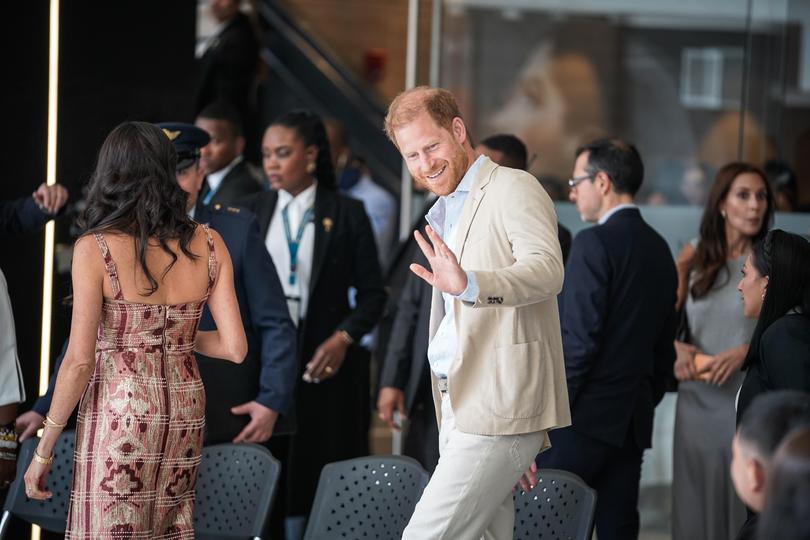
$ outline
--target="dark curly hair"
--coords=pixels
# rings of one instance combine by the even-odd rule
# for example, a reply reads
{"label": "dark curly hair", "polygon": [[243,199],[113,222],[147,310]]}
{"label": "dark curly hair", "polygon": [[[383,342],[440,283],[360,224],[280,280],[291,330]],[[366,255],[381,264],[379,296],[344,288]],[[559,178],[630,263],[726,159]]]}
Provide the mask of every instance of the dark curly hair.
{"label": "dark curly hair", "polygon": [[139,263],[150,285],[145,295],[150,295],[158,289],[158,283],[146,265],[146,249],[150,240],[156,240],[160,246],[173,259],[160,275],[165,276],[177,260],[177,255],[168,245],[169,240],[178,240],[180,249],[188,258],[198,258],[188,249],[197,225],[186,214],[187,195],[177,184],[175,173],[177,158],[174,146],[165,134],[153,124],[142,122],[125,122],[113,129],[102,144],[94,173],[91,177],[86,207],[78,222],[83,235],[107,232],[119,232],[133,237]]}
{"label": "dark curly hair", "polygon": [[330,189],[336,189],[337,181],[332,163],[328,139],[322,119],[312,111],[305,109],[298,109],[286,113],[272,122],[270,126],[282,126],[294,130],[304,143],[305,147],[315,146],[317,150],[315,177],[320,185]]}

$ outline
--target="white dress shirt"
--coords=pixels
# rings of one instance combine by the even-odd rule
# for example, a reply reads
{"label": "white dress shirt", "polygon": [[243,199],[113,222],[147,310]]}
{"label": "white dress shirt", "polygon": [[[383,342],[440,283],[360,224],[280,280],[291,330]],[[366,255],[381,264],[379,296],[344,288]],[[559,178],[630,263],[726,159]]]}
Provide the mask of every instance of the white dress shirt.
{"label": "white dress shirt", "polygon": [[[435,334],[428,347],[428,358],[432,371],[440,378],[446,378],[457,351],[458,343],[453,305],[456,298],[469,302],[474,302],[478,295],[479,289],[474,274],[467,271],[467,288],[458,297],[442,292],[445,314]],[[479,156],[467,171],[454,192],[446,196],[440,197],[427,213],[426,220],[457,257],[460,246],[457,245],[457,226],[474,179],[483,157]]]}
{"label": "white dress shirt", "polygon": [[616,206],[607,211],[603,216],[599,218],[598,223],[600,225],[606,223],[608,219],[621,210],[633,208],[639,208],[634,204],[628,203],[624,203]]}
{"label": "white dress shirt", "polygon": [[286,298],[291,317],[296,326],[306,315],[308,301],[313,258],[315,227],[312,221],[306,225],[298,249],[296,279],[294,284],[290,284],[290,254],[282,214],[284,208],[289,206],[288,215],[291,237],[295,239],[301,221],[307,209],[314,206],[317,182],[294,197],[284,190],[278,190],[278,199],[265,241],[267,249],[276,267]]}
{"label": "white dress shirt", "polygon": [[17,353],[15,327],[11,305],[7,290],[7,285],[4,275],[0,271],[0,406],[18,403],[25,401],[25,394],[22,375]]}
{"label": "white dress shirt", "polygon": [[[243,160],[243,156],[239,155],[226,166],[219,170],[211,173],[206,176],[206,181],[210,189],[210,192],[206,198],[214,196],[220,187],[225,177],[230,173],[233,168]],[[204,200],[202,204],[208,204]]]}

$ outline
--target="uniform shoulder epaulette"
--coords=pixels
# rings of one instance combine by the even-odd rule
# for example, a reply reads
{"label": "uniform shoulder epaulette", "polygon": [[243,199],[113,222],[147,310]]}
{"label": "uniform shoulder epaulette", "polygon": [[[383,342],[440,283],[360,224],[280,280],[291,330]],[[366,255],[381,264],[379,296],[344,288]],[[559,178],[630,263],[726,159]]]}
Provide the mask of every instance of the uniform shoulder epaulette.
{"label": "uniform shoulder epaulette", "polygon": [[223,213],[236,214],[240,214],[242,210],[239,207],[225,206],[219,203],[213,204],[213,210]]}
{"label": "uniform shoulder epaulette", "polygon": [[218,203],[214,203],[210,207],[213,214],[224,216],[228,216],[233,218],[237,218],[241,220],[245,219],[249,219],[252,217],[252,213],[247,210],[240,207],[229,206]]}

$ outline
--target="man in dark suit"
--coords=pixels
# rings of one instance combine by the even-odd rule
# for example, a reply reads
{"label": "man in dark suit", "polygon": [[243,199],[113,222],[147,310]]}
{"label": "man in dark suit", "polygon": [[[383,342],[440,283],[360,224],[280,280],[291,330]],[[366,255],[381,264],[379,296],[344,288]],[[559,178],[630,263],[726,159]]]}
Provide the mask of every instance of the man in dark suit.
{"label": "man in dark suit", "polygon": [[[196,160],[188,164],[182,162],[185,156],[206,147],[206,132],[188,124],[161,124],[169,136],[179,130],[180,135],[173,140],[178,151],[178,182],[189,195],[188,208],[194,210],[194,220],[208,224],[221,235],[229,251],[233,263],[235,288],[248,342],[248,353],[242,365],[230,365],[198,355],[201,376],[211,399],[207,403],[207,444],[225,441],[265,443],[272,436],[279,415],[290,415],[297,371],[296,358],[297,341],[295,328],[289,316],[286,302],[273,262],[265,250],[256,221],[249,212],[215,203],[209,206],[195,206],[195,196],[202,180],[202,172]],[[206,309],[200,323],[201,330],[214,329],[211,313]]]}
{"label": "man in dark suit", "polygon": [[201,151],[200,164],[206,176],[197,203],[197,208],[207,205],[233,206],[236,200],[248,195],[261,191],[261,179],[243,157],[245,142],[243,125],[235,108],[227,102],[219,101],[209,105],[198,114],[195,125],[209,134],[211,140]]}
{"label": "man in dark suit", "polygon": [[198,112],[211,103],[218,100],[228,101],[238,108],[241,120],[246,120],[245,116],[250,98],[250,91],[256,76],[259,58],[259,44],[249,18],[239,10],[241,0],[210,0],[208,3],[211,14],[219,25],[217,33],[204,43],[198,51],[198,81],[195,96],[195,111]]}
{"label": "man in dark suit", "polygon": [[68,190],[60,184],[47,185],[43,182],[31,196],[9,201],[0,201],[0,234],[7,235],[23,234],[34,231],[52,219],[61,211],[68,199]]}
{"label": "man in dark suit", "polygon": [[[250,213],[241,209],[219,206],[195,208],[196,196],[203,176],[199,164],[199,149],[208,142],[208,134],[190,124],[168,123],[160,125],[178,150],[177,180],[180,185],[189,195],[188,208],[196,221],[208,224],[222,236],[233,263],[235,288],[248,343],[248,353],[242,365],[227,363],[197,355],[200,371],[206,390],[206,444],[225,442],[243,442],[266,443],[277,430],[276,423],[280,415],[289,416],[292,411],[292,402],[297,370],[295,329],[291,320],[275,268],[260,239],[256,221]],[[50,406],[50,397],[61,360],[60,354],[47,394],[38,400],[33,410],[20,416],[17,421],[22,440],[33,434]],[[199,328],[210,331],[215,328],[212,316],[206,307]]]}
{"label": "man in dark suit", "polygon": [[[413,273],[407,279],[398,299],[391,332],[384,346],[384,359],[379,379],[379,394],[377,404],[378,416],[393,429],[400,429],[394,418],[394,411],[398,411],[401,417],[410,420],[403,453],[418,460],[430,473],[434,470],[439,458],[438,430],[433,403],[427,354],[432,287]],[[408,261],[427,266],[427,261],[421,251],[417,251]]]}
{"label": "man in dark suit", "polygon": [[[487,156],[496,163],[503,166],[527,171],[529,163],[526,145],[518,137],[508,134],[498,134],[487,137],[475,147],[476,152]],[[565,263],[570,251],[572,236],[569,230],[558,222],[558,237]]]}
{"label": "man in dark suit", "polygon": [[561,324],[572,425],[549,434],[553,448],[537,457],[538,466],[572,471],[597,491],[596,528],[600,540],[637,538],[639,530],[638,493],[643,451],[651,446],[654,409],[664,395],[666,379],[672,372],[675,355],[673,344],[677,319],[674,312],[677,278],[672,256],[665,240],[644,221],[632,201],[643,180],[643,164],[635,147],[616,138],[596,141],[578,149],[570,196],[583,220],[599,224],[580,232],[573,241],[561,297]]}

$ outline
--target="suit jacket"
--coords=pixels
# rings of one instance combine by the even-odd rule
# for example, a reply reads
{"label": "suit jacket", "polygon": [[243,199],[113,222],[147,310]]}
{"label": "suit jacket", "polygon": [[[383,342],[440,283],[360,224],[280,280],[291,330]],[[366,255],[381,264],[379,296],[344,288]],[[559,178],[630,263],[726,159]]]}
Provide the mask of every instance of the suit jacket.
{"label": "suit jacket", "polygon": [[654,408],[663,396],[668,374],[672,372],[675,355],[673,343],[677,321],[674,309],[677,279],[673,258],[664,239],[643,220],[638,209],[623,209],[611,216],[605,224],[583,230],[574,239],[566,270],[561,309],[565,363],[574,430],[588,436],[618,447],[624,446],[629,429],[633,430],[639,448],[650,448]]}
{"label": "suit jacket", "polygon": [[22,234],[35,231],[55,216],[42,211],[38,207],[31,196],[10,201],[0,201],[0,234],[7,235],[11,235]]}
{"label": "suit jacket", "polygon": [[[390,332],[384,343],[384,358],[379,379],[379,387],[393,387],[404,391],[408,413],[412,411],[421,385],[429,383],[427,353],[432,289],[428,283],[411,272],[400,294]],[[428,268],[427,259],[418,249],[413,261]]]}
{"label": "suit jacket", "polygon": [[770,391],[788,389],[810,392],[810,315],[794,313],[782,317],[773,322],[763,333],[760,340],[757,358],[747,371],[740,391],[737,410],[737,422],[738,424],[748,406],[759,394]]}
{"label": "suit jacket", "polygon": [[[374,238],[368,218],[361,202],[339,194],[334,190],[317,185],[314,207],[315,236],[309,301],[306,318],[299,329],[299,356],[302,360],[299,370],[303,373],[304,364],[309,361],[318,346],[337,330],[346,330],[356,343],[375,326],[381,316],[386,299]],[[260,227],[260,237],[265,240],[278,198],[275,190],[256,194],[240,202],[256,214]],[[347,291],[351,287],[357,288],[356,307],[350,310]]]}
{"label": "suit jacket", "polygon": [[[429,385],[430,380],[427,356],[430,302],[432,295],[429,285],[410,271],[409,266],[413,261],[427,267],[426,260],[411,234],[397,249],[386,274],[386,285],[389,295],[383,319],[378,327],[376,357],[382,360],[378,382],[378,389],[387,386],[398,388],[404,391],[408,410],[412,410],[420,385]],[[567,259],[572,239],[570,231],[558,222],[558,235],[564,263]],[[422,211],[419,219],[413,229],[423,231],[428,222],[424,217],[435,201],[431,201]],[[406,312],[400,315],[400,309]]]}
{"label": "suit jacket", "polygon": [[[223,179],[222,182],[209,203],[211,205],[232,206],[236,205],[237,201],[242,199],[246,196],[261,191],[261,187],[256,176],[252,173],[248,164],[244,159],[233,167]],[[201,203],[210,190],[206,181],[201,190],[197,204],[197,211],[200,207],[207,206]]]}
{"label": "suit jacket", "polygon": [[[194,212],[197,222],[207,223],[222,236],[233,263],[235,288],[249,351],[241,365],[197,355],[200,371],[206,390],[207,443],[230,442],[249,421],[249,417],[244,415],[237,416],[230,413],[231,407],[254,400],[284,416],[290,417],[293,407],[293,397],[297,372],[297,339],[295,326],[290,318],[286,300],[273,262],[266,250],[255,219],[249,212],[233,208],[216,210],[206,206]],[[200,320],[200,330],[212,330],[216,327],[207,305]],[[277,423],[276,434],[291,430],[288,420]]]}
{"label": "suit jacket", "polygon": [[558,238],[560,243],[563,260],[564,264],[566,263],[570,252],[572,241],[572,236],[570,230],[565,227],[562,224],[558,223]]}
{"label": "suit jacket", "polygon": [[225,100],[238,108],[244,114],[247,107],[251,87],[255,76],[259,58],[258,42],[248,17],[240,12],[221,30],[199,61],[198,83],[195,94],[195,112],[198,112],[211,103],[218,100]]}
{"label": "suit jacket", "polygon": [[[474,302],[464,303],[457,299],[453,303],[458,344],[456,357],[449,369],[448,390],[458,429],[463,432],[487,435],[509,435],[547,430],[568,425],[570,420],[563,362],[557,299],[563,280],[563,267],[553,203],[535,177],[525,172],[496,165],[487,158],[483,158],[462,211],[457,230],[457,254],[461,267],[474,273],[480,292]],[[444,305],[441,293],[433,289],[429,337],[433,339],[444,316]],[[440,396],[434,381],[434,401],[440,423]]]}

